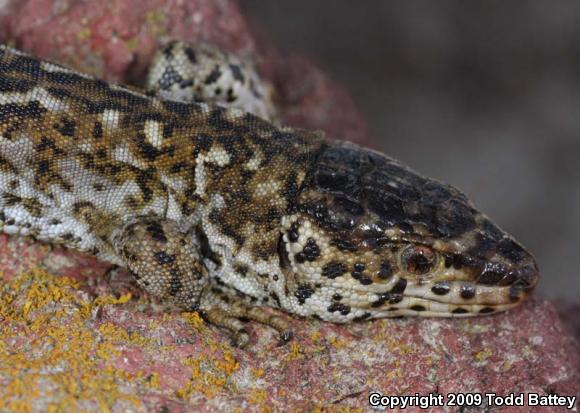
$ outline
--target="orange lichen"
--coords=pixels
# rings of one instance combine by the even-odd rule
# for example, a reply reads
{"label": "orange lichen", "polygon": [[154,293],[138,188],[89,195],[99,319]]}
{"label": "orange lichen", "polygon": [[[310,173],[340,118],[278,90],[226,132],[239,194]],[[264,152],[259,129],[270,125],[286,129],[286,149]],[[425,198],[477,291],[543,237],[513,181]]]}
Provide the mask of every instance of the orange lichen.
{"label": "orange lichen", "polygon": [[159,375],[157,373],[153,373],[147,377],[147,382],[150,388],[157,389],[160,387]]}
{"label": "orange lichen", "polygon": [[346,340],[337,338],[337,337],[334,336],[329,339],[329,343],[337,349],[342,349],[348,346],[348,344]]}
{"label": "orange lichen", "polygon": [[42,399],[46,401],[46,411],[76,410],[82,406],[92,405],[102,411],[109,411],[117,404],[139,406],[140,402],[136,397],[121,390],[119,384],[131,382],[132,376],[107,362],[118,353],[113,344],[119,337],[130,338],[127,333],[104,323],[96,332],[89,329],[87,325],[91,312],[96,306],[123,302],[127,298],[102,297],[92,301],[80,298],[77,290],[78,283],[68,278],[51,276],[40,270],[34,270],[29,273],[20,275],[4,282],[0,291],[0,404],[0,411],[33,411],[33,404]]}
{"label": "orange lichen", "polygon": [[254,368],[253,367],[252,372],[254,376],[254,377],[258,378],[262,378],[264,376],[265,372],[263,369],[258,368]]}
{"label": "orange lichen", "polygon": [[303,359],[304,357],[303,351],[297,343],[298,342],[292,342],[290,345],[290,353],[289,351],[286,357],[286,361],[290,362],[291,361]]}
{"label": "orange lichen", "polygon": [[317,343],[321,341],[323,337],[321,333],[319,331],[315,331],[311,333],[309,337],[313,342]]}
{"label": "orange lichen", "polygon": [[485,362],[488,358],[492,356],[493,353],[492,353],[491,349],[487,348],[484,348],[484,349],[478,352],[474,355],[474,359],[478,362]]}
{"label": "orange lichen", "polygon": [[[111,411],[138,410],[144,406],[140,398],[147,391],[164,393],[170,398],[188,399],[201,395],[210,398],[225,394],[243,396],[262,411],[268,411],[267,393],[261,386],[238,388],[234,375],[241,369],[232,348],[226,341],[218,339],[197,313],[182,312],[182,318],[202,337],[203,351],[175,361],[189,368],[189,377],[174,389],[164,387],[163,383],[171,383],[174,379],[166,378],[163,371],[150,371],[155,364],[148,361],[174,357],[175,347],[170,344],[161,344],[158,338],[143,337],[138,331],[128,331],[119,320],[101,315],[115,310],[106,307],[131,304],[131,293],[118,296],[107,294],[93,298],[81,291],[83,283],[66,277],[52,276],[40,270],[34,270],[28,273],[15,276],[0,283],[0,411],[17,411],[26,412],[41,409],[50,412],[86,410]],[[304,350],[294,341],[289,348],[286,361],[305,359]],[[158,324],[175,322],[175,314],[164,314],[149,323],[148,328],[155,329]],[[135,363],[123,362],[133,350],[137,350],[144,364],[135,371]],[[265,377],[264,369],[253,369],[249,372],[257,379]],[[131,371],[124,370],[123,366],[132,366]]]}
{"label": "orange lichen", "polygon": [[176,396],[183,399],[196,392],[203,393],[206,397],[211,398],[223,390],[234,387],[231,380],[232,374],[239,369],[239,365],[231,352],[221,349],[222,355],[221,360],[214,352],[219,348],[210,345],[209,349],[214,357],[208,357],[204,355],[200,357],[189,357],[182,364],[191,367],[191,375],[190,379],[186,385],[176,391]]}
{"label": "orange lichen", "polygon": [[204,329],[204,324],[203,320],[199,315],[198,313],[190,312],[184,312],[180,315],[197,331],[201,331],[203,327]]}

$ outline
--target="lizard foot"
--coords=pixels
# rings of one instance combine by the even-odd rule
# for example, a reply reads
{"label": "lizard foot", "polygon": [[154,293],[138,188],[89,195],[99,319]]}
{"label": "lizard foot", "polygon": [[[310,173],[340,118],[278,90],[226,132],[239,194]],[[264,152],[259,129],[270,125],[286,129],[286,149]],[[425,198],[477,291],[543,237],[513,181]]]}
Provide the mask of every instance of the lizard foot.
{"label": "lizard foot", "polygon": [[212,45],[201,43],[196,45],[180,41],[173,41],[160,49],[154,58],[150,68],[146,84],[147,90],[163,99],[174,100],[184,102],[199,102],[214,103],[224,107],[236,108],[256,115],[270,121],[276,120],[276,111],[273,101],[273,87],[260,77],[252,61],[248,59],[241,59]]}
{"label": "lizard foot", "polygon": [[267,311],[261,307],[248,306],[240,298],[216,294],[215,289],[211,293],[213,303],[219,303],[203,313],[208,322],[217,326],[224,328],[233,334],[233,344],[239,347],[244,347],[249,341],[249,336],[248,332],[241,321],[246,320],[255,321],[262,324],[267,325],[276,330],[279,334],[279,338],[278,345],[284,345],[292,339],[293,334],[289,327],[288,323],[280,317]]}

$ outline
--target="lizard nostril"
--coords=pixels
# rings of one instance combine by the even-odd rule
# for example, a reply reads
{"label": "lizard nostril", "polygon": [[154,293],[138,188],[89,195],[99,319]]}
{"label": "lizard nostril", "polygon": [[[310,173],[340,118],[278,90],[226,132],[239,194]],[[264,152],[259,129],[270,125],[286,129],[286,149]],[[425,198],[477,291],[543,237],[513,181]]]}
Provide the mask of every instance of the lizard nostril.
{"label": "lizard nostril", "polygon": [[515,272],[516,275],[513,284],[520,286],[526,289],[534,287],[537,282],[539,274],[537,268],[530,266],[526,266],[519,269]]}

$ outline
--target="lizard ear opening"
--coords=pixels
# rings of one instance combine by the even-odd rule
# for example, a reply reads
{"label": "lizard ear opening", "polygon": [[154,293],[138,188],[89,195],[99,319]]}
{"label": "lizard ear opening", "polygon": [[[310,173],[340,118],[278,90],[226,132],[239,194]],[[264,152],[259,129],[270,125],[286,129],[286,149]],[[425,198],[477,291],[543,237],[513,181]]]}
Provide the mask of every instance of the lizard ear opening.
{"label": "lizard ear opening", "polygon": [[290,267],[290,261],[286,247],[286,243],[285,243],[283,234],[280,234],[279,240],[278,241],[277,250],[279,258],[280,266],[283,270]]}

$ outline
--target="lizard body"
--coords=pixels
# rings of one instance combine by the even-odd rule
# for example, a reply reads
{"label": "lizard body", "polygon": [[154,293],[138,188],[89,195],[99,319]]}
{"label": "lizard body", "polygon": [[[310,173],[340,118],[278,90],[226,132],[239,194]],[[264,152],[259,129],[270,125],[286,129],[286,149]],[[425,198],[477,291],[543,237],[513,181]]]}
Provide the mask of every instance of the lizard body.
{"label": "lizard body", "polygon": [[[317,133],[278,126],[236,107],[239,95],[242,109],[275,118],[256,75],[244,73],[226,54],[218,54],[218,63],[203,60],[208,48],[186,50],[177,42],[161,52],[150,77],[149,95],[126,89],[4,47],[0,47],[0,222],[5,233],[32,236],[41,241],[62,244],[128,269],[144,289],[155,296],[173,301],[187,310],[200,312],[208,321],[233,331],[239,345],[247,344],[248,336],[239,318],[246,318],[272,325],[285,341],[290,335],[282,318],[263,311],[263,307],[279,308],[295,315],[339,322],[403,315],[460,316],[497,312],[518,305],[537,284],[537,266],[529,253],[476,209],[458,189],[424,177],[388,156],[347,143],[326,140]],[[194,88],[199,96],[181,103],[158,90]],[[224,96],[227,107],[191,101],[207,98],[207,91]],[[215,65],[212,70],[184,71],[184,56],[193,64]],[[187,78],[203,72],[201,80]]]}

